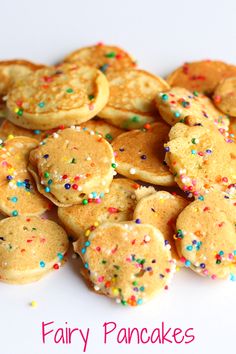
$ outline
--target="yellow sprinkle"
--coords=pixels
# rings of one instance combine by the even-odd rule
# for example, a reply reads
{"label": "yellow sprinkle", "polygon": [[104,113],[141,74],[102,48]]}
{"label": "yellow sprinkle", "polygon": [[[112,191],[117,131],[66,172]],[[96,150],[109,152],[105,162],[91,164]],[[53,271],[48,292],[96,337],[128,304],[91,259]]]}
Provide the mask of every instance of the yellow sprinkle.
{"label": "yellow sprinkle", "polygon": [[96,227],[100,226],[99,225],[99,222],[95,222],[94,225]]}
{"label": "yellow sprinkle", "polygon": [[31,301],[30,306],[34,308],[38,307],[38,303],[35,301]]}
{"label": "yellow sprinkle", "polygon": [[8,170],[8,174],[9,172],[10,174],[14,172],[14,168],[9,168]]}
{"label": "yellow sprinkle", "polygon": [[10,140],[14,138],[14,135],[10,134],[11,135],[8,135],[7,139]]}
{"label": "yellow sprinkle", "polygon": [[86,230],[85,235],[85,236],[89,236],[90,234],[90,230]]}
{"label": "yellow sprinkle", "polygon": [[176,268],[176,272],[180,271],[180,267],[178,265]]}
{"label": "yellow sprinkle", "polygon": [[119,290],[116,288],[113,289],[113,293],[115,296],[119,295]]}
{"label": "yellow sprinkle", "polygon": [[19,109],[17,106],[14,110],[15,114],[16,113],[20,110]]}

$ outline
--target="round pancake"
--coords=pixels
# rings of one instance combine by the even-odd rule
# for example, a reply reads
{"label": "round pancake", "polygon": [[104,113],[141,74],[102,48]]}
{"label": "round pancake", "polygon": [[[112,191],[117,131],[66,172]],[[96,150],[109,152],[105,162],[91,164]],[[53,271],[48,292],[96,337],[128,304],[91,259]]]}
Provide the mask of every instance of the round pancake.
{"label": "round pancake", "polygon": [[20,80],[29,74],[44,67],[44,65],[41,65],[37,64],[24,60],[10,60],[6,61],[0,61],[0,96],[1,98],[6,95],[7,95],[9,91],[15,83],[19,80]]}
{"label": "round pancake", "polygon": [[175,228],[176,220],[179,214],[189,203],[186,199],[178,195],[171,194],[165,191],[159,191],[140,199],[137,204],[134,211],[134,219],[138,222],[146,224],[150,224],[157,228],[163,235],[166,243],[171,246],[171,250],[172,258],[179,262],[179,258],[177,253],[173,236],[175,232]]}
{"label": "round pancake", "polygon": [[92,119],[82,124],[81,123],[81,128],[86,129],[92,130],[97,134],[99,134],[103,136],[108,142],[112,142],[114,139],[115,138],[123,132],[123,130],[110,124],[105,121],[101,119]]}
{"label": "round pancake", "polygon": [[49,133],[49,132],[42,131],[38,130],[30,130],[19,127],[7,120],[4,120],[1,125],[0,128],[0,139],[4,140],[8,138],[11,138],[17,136],[26,136],[35,139],[39,141],[43,140]]}
{"label": "round pancake", "polygon": [[174,179],[167,166],[163,164],[165,152],[164,149],[164,145],[168,140],[169,127],[165,123],[157,122],[152,125],[148,130],[136,130],[124,133],[120,135],[114,140],[112,144],[115,154],[117,166],[115,171],[129,178],[154,184],[166,186],[174,185]]}
{"label": "round pancake", "polygon": [[58,216],[60,221],[71,236],[79,242],[74,243],[74,249],[80,252],[83,244],[93,229],[95,229],[97,226],[106,222],[114,222],[129,221],[133,219],[133,212],[136,204],[136,200],[134,192],[138,185],[134,181],[123,178],[118,178],[113,180],[110,186],[109,191],[99,204],[95,203],[89,203],[86,208],[82,205],[74,205],[70,207],[62,208],[58,208]]}
{"label": "round pancake", "polygon": [[111,73],[115,71],[123,70],[135,67],[136,63],[130,55],[122,49],[115,46],[110,46],[99,43],[99,44],[93,46],[85,47],[79,49],[73,52],[67,56],[64,60],[66,62],[76,62],[77,65],[84,66],[92,66],[102,71],[106,75]]}
{"label": "round pancake", "polygon": [[68,248],[69,244],[67,236],[64,230],[58,225],[55,222],[37,217],[19,216],[14,218],[10,217],[0,221],[0,281],[16,284],[22,284],[37,281],[49,272],[53,270],[58,270],[64,262],[64,255]]}
{"label": "round pancake", "polygon": [[233,76],[236,76],[236,66],[230,65],[225,63],[221,61],[203,60],[190,63],[185,63],[182,67],[178,68],[168,76],[167,81],[171,87],[176,86],[183,87],[191,91],[198,91],[203,93],[207,95],[211,95],[214,91],[216,86],[222,79]]}
{"label": "round pancake", "polygon": [[229,121],[228,117],[226,116],[215,107],[210,99],[202,94],[196,92],[192,93],[185,88],[177,87],[173,87],[168,91],[162,92],[157,94],[156,98],[156,102],[159,112],[162,117],[168,124],[173,125],[179,122],[185,122],[186,118],[191,115],[195,117],[198,123],[205,125],[209,123],[214,123],[217,127],[222,128],[226,131],[228,129]]}
{"label": "round pancake", "polygon": [[209,192],[203,201],[197,200],[192,203],[183,210],[178,217],[176,225],[177,232],[176,235],[176,244],[180,256],[185,265],[201,275],[211,277],[212,279],[221,278],[229,278],[232,280],[236,280],[236,233],[235,229],[236,217],[236,199],[231,199],[229,195],[218,192]]}
{"label": "round pancake", "polygon": [[167,285],[171,279],[175,268],[174,262],[171,258],[169,247],[165,245],[163,235],[156,229],[152,226],[143,224],[139,225],[131,222],[127,223],[108,223],[100,226],[90,234],[89,239],[85,245],[84,258],[85,266],[89,271],[89,278],[94,285],[94,289],[114,299],[119,303],[125,305],[136,306],[146,302]]}
{"label": "round pancake", "polygon": [[6,61],[0,61],[0,117],[6,117],[6,104],[5,97],[13,86],[17,80],[21,79],[30,73],[44,67],[45,66],[37,64],[24,60],[10,60]]}
{"label": "round pancake", "polygon": [[220,110],[226,114],[228,114],[231,116],[236,117],[236,77],[232,77],[223,80],[218,84],[214,92],[214,94],[213,99],[215,104]]}
{"label": "round pancake", "polygon": [[[112,181],[115,167],[114,160],[113,151],[110,144],[100,136],[91,131],[81,129],[81,127],[75,127],[57,131],[50,136],[34,150],[30,152],[29,162],[30,160],[29,170],[35,178],[37,184],[38,190],[55,204],[59,206],[67,206],[82,203],[85,208],[90,199],[94,202],[99,202],[109,188]],[[94,196],[90,198],[91,193]]]}
{"label": "round pancake", "polygon": [[55,128],[61,125],[67,126],[79,124],[93,117],[104,107],[108,100],[109,92],[109,87],[108,82],[104,74],[100,71],[91,67],[79,67],[75,64],[64,64],[56,67],[48,67],[37,71],[29,75],[23,80],[17,82],[13,89],[9,92],[7,102],[7,118],[16,125],[29,129],[35,129],[46,130]]}
{"label": "round pancake", "polygon": [[49,209],[51,203],[38,192],[33,179],[27,169],[28,159],[30,151],[39,145],[37,141],[28,137],[16,137],[6,141],[0,145],[0,208],[1,213],[11,216],[24,215],[39,215]]}
{"label": "round pancake", "polygon": [[127,130],[143,127],[147,123],[154,121],[158,114],[155,105],[155,99],[157,92],[170,89],[169,88],[168,84],[161,78],[142,70],[128,69],[130,70],[115,72],[109,75],[108,80],[109,80],[110,94],[107,105],[99,112],[98,116],[107,120],[114,125]]}
{"label": "round pancake", "polygon": [[171,129],[169,134],[170,140],[165,146],[166,154],[166,161],[175,177],[175,180],[181,189],[182,189],[191,196],[192,194],[197,198],[202,198],[205,193],[212,189],[225,190],[229,184],[236,183],[236,145],[232,139],[225,138],[215,127],[192,126],[188,126],[184,124],[178,123]]}

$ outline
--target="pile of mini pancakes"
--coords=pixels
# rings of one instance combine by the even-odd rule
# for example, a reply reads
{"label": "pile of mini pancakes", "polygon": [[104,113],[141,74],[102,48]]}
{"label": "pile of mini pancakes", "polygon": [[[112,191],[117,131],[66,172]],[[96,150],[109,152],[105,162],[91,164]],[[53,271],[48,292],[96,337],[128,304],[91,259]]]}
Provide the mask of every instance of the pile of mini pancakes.
{"label": "pile of mini pancakes", "polygon": [[109,297],[124,305],[136,306],[146,302],[163,289],[167,289],[177,268],[186,267],[200,275],[213,279],[225,279],[236,280],[236,145],[234,135],[236,131],[236,66],[219,61],[202,61],[186,63],[170,74],[166,80],[138,68],[132,56],[120,48],[99,43],[93,46],[78,49],[55,66],[38,65],[24,60],[0,61],[0,111],[3,120],[0,129],[0,212],[4,216],[0,223],[0,280],[10,283],[21,284],[39,280],[51,270],[58,270],[65,263],[70,239],[75,252],[81,259],[81,274],[91,290]]}

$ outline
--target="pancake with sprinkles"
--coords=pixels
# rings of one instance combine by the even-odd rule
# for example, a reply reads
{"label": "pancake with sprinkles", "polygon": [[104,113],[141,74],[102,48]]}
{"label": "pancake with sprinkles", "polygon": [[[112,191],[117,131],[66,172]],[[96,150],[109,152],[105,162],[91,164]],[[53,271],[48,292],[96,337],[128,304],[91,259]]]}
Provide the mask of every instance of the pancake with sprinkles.
{"label": "pancake with sprinkles", "polygon": [[16,137],[7,140],[0,145],[0,196],[1,194],[0,203],[0,211],[5,215],[13,216],[22,215],[40,215],[51,207],[51,203],[38,192],[33,178],[27,169],[28,160],[30,151],[38,146],[38,142],[34,139],[27,137]]}
{"label": "pancake with sprinkles", "polygon": [[108,100],[109,94],[109,87],[108,82],[104,74],[100,71],[94,68],[86,66],[79,67],[75,64],[64,64],[54,67],[48,67],[37,71],[29,75],[23,80],[17,82],[8,95],[7,104],[7,118],[13,123],[23,128],[30,129],[48,130],[62,125],[67,126],[79,124],[92,118],[104,107]]}
{"label": "pancake with sprinkles", "polygon": [[35,149],[30,153],[29,162],[29,170],[34,177],[39,191],[56,205],[61,206],[67,206],[81,203],[86,206],[90,202],[98,203],[108,191],[113,178],[115,165],[112,147],[103,137],[94,133],[94,131],[84,130],[79,127],[72,127],[54,133],[45,140]]}
{"label": "pancake with sprinkles", "polygon": [[175,270],[175,262],[172,260],[169,245],[165,245],[163,236],[160,231],[150,225],[144,224],[139,225],[130,221],[129,223],[107,223],[100,226],[90,234],[89,238],[84,245],[85,251],[83,256],[85,269],[89,269],[89,278],[93,285],[95,291],[98,291],[124,305],[136,306],[144,303],[151,298],[162,289],[167,288]]}

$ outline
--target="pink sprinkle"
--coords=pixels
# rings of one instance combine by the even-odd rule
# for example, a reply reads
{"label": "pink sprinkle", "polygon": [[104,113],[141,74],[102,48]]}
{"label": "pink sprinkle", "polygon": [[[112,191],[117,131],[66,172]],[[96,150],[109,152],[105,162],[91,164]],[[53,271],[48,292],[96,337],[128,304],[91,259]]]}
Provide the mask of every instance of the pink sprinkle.
{"label": "pink sprinkle", "polygon": [[208,275],[208,270],[204,270],[203,273],[204,275]]}
{"label": "pink sprinkle", "polygon": [[104,276],[100,276],[99,278],[98,276],[98,282],[103,282],[104,280]]}
{"label": "pink sprinkle", "polygon": [[234,256],[231,252],[228,256],[229,259],[232,260],[234,259]]}
{"label": "pink sprinkle", "polygon": [[94,110],[94,104],[89,104],[89,109],[90,111]]}
{"label": "pink sprinkle", "polygon": [[119,211],[117,208],[113,207],[109,207],[108,210],[108,212],[112,214],[120,212]]}
{"label": "pink sprinkle", "polygon": [[214,280],[218,277],[215,275],[213,275],[211,276],[212,280]]}
{"label": "pink sprinkle", "polygon": [[180,260],[182,263],[185,263],[186,260],[185,257],[181,257]]}
{"label": "pink sprinkle", "polygon": [[95,202],[99,204],[100,202],[101,204],[101,198],[97,198],[96,197]]}

